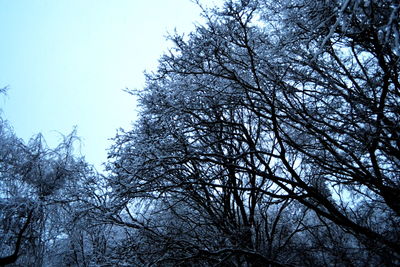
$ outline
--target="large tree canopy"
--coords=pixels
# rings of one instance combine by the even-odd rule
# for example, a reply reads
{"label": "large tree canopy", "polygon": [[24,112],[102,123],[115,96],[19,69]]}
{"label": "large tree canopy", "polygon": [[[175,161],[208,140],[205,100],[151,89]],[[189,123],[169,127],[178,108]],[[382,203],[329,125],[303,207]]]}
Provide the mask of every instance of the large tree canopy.
{"label": "large tree canopy", "polygon": [[399,66],[399,3],[395,1],[369,1],[355,0],[315,1],[305,0],[287,1],[249,0],[245,1],[227,1],[221,9],[204,10],[205,25],[199,26],[188,36],[173,35],[174,48],[161,58],[158,72],[147,75],[147,87],[139,93],[142,109],[140,119],[133,130],[120,133],[110,154],[112,197],[116,213],[110,219],[131,229],[133,238],[127,241],[130,247],[124,250],[136,265],[144,262],[156,265],[188,263],[203,265],[241,266],[245,264],[256,265],[391,265],[400,263],[399,222],[400,217]]}

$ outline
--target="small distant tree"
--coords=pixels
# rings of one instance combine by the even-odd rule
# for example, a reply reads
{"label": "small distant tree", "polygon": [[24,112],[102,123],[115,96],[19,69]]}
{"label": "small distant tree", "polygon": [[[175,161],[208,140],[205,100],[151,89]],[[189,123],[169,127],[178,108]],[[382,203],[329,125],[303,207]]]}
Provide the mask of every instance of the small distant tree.
{"label": "small distant tree", "polygon": [[15,263],[22,265],[28,265],[41,266],[51,264],[57,254],[57,246],[66,234],[67,223],[72,214],[67,213],[68,207],[77,206],[81,201],[84,182],[87,182],[90,172],[90,168],[82,159],[75,156],[73,150],[76,137],[75,131],[68,136],[54,149],[48,148],[40,134],[33,138],[26,144],[15,136],[7,122],[0,120],[0,225],[1,237],[0,241],[1,249],[0,265]]}

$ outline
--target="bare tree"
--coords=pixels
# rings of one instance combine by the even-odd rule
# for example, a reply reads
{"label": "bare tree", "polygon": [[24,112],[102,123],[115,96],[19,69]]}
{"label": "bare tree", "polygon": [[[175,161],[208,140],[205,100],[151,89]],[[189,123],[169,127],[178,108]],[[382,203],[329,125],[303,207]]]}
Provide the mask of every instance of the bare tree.
{"label": "bare tree", "polygon": [[[300,1],[227,1],[223,9],[205,11],[206,24],[188,36],[171,36],[176,46],[161,59],[158,72],[148,76],[148,85],[140,94],[143,109],[135,130],[117,135],[115,147],[109,155],[114,159],[111,168],[115,175],[110,179],[115,199],[120,211],[128,209],[139,199],[150,200],[149,209],[134,216],[116,219],[121,224],[131,222],[132,229],[140,229],[160,244],[159,248],[149,247],[147,252],[157,261],[189,262],[195,259],[208,259],[207,264],[298,265],[354,264],[393,265],[399,262],[399,137],[399,4],[395,1]],[[303,211],[294,221],[295,228],[279,223],[283,213],[288,220],[293,205]],[[315,249],[302,254],[313,256],[307,259],[294,249],[290,241]],[[272,233],[286,232],[286,236],[271,237]],[[301,237],[311,241],[302,242]]]}
{"label": "bare tree", "polygon": [[60,263],[60,252],[67,254],[59,246],[67,236],[69,224],[84,202],[83,192],[89,187],[88,182],[97,176],[84,161],[76,156],[73,151],[76,136],[75,131],[69,135],[54,149],[48,148],[42,136],[38,135],[26,144],[15,136],[7,122],[0,120],[0,240],[1,250],[0,265],[12,264],[42,266]]}

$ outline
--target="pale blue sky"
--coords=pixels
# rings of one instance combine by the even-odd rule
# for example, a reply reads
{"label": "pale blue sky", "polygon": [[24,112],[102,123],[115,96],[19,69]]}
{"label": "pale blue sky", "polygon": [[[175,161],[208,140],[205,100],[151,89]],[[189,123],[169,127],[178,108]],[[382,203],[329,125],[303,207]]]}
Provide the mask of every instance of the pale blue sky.
{"label": "pale blue sky", "polygon": [[0,98],[0,107],[3,111],[3,117],[7,119],[13,127],[17,135],[25,140],[41,131],[52,146],[61,138],[58,132],[65,134],[70,132],[75,124],[78,128],[78,135],[82,138],[83,144],[81,151],[88,161],[101,170],[100,163],[106,160],[106,149],[111,143],[107,140],[114,136],[118,127],[128,129],[135,116],[137,108],[134,98],[121,90],[125,88],[141,88],[144,84],[143,70],[155,70],[159,58],[170,45],[165,39],[167,32],[173,32],[175,28],[180,32],[188,32],[193,29],[193,23],[199,20],[200,9],[189,0],[0,0],[0,88],[9,85],[8,96]]}

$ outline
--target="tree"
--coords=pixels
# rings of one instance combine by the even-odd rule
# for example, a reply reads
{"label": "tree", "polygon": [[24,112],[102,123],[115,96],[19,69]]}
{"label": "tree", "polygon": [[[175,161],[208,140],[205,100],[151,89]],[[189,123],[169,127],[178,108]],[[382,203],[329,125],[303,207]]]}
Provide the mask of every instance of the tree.
{"label": "tree", "polygon": [[[177,35],[170,37],[176,46],[160,60],[159,71],[147,76],[147,87],[140,93],[142,108],[140,120],[132,131],[119,134],[109,155],[113,160],[110,168],[115,174],[110,178],[116,210],[122,212],[113,215],[116,222],[130,226],[133,232],[153,241],[147,249],[147,260],[154,259],[153,263],[179,263],[208,261],[204,264],[253,265],[267,264],[278,266],[291,264],[300,265],[350,264],[393,265],[400,261],[399,232],[399,118],[399,4],[395,1],[311,1],[307,0],[285,1],[227,1],[222,9],[203,10],[208,24],[196,28],[188,37]],[[138,200],[145,201],[149,208],[133,216],[125,215]],[[284,213],[287,220],[294,214],[294,227],[287,229],[287,225],[279,223]],[[306,253],[296,252],[294,243],[315,249]],[[287,235],[274,237],[266,230],[272,228]],[[323,240],[337,245],[323,247]],[[300,238],[309,238],[308,244]]]}
{"label": "tree", "polygon": [[89,179],[93,180],[96,175],[83,159],[75,156],[73,150],[76,137],[75,130],[69,135],[54,149],[48,148],[40,134],[34,137],[26,144],[15,136],[11,128],[6,121],[0,120],[0,238],[1,250],[0,265],[13,264],[41,266],[55,263],[58,259],[60,250],[58,246],[67,232],[68,224],[74,214],[68,212],[82,206],[83,199],[82,194],[89,186]]}

